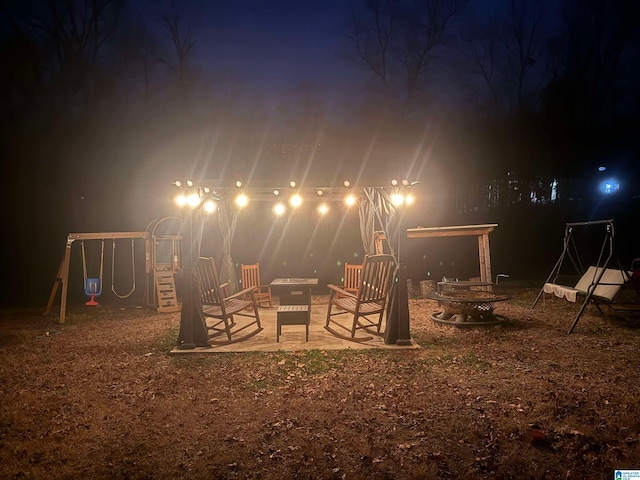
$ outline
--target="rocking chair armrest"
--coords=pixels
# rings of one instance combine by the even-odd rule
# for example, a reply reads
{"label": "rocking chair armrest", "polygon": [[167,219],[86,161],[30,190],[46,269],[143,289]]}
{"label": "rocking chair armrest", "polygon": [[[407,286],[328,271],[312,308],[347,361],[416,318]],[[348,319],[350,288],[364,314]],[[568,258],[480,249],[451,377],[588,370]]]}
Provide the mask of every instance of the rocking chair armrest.
{"label": "rocking chair armrest", "polygon": [[223,297],[227,297],[229,292],[230,282],[224,282],[219,285],[219,288],[222,293]]}
{"label": "rocking chair armrest", "polygon": [[345,290],[342,288],[332,284],[328,284],[327,287],[332,291],[330,292],[333,296],[334,292],[340,294],[341,296],[345,296],[355,298],[357,296],[350,292]]}
{"label": "rocking chair armrest", "polygon": [[226,300],[234,299],[240,297],[244,296],[249,293],[253,296],[255,289],[255,287],[249,287],[236,293],[230,296],[226,296],[225,299]]}

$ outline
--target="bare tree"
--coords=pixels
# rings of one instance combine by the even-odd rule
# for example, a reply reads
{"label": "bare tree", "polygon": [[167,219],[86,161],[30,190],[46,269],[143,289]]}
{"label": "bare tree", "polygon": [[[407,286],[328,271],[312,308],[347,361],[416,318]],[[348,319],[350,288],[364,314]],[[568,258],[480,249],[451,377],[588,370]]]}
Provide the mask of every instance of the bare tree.
{"label": "bare tree", "polygon": [[417,92],[421,75],[428,70],[436,48],[444,43],[448,29],[466,0],[419,0],[407,10],[403,29],[404,35],[404,41],[399,47],[400,62],[404,67],[406,72],[407,104],[411,101]]}
{"label": "bare tree", "polygon": [[14,23],[21,25],[24,30],[37,35],[49,53],[48,73],[53,89],[61,93],[64,103],[68,105],[78,101],[84,107],[99,98],[105,87],[112,85],[114,72],[111,68],[109,46],[114,37],[123,4],[123,0],[67,0],[63,2],[54,0],[33,1]]}
{"label": "bare tree", "polygon": [[508,70],[505,75],[514,86],[515,90],[515,105],[518,111],[522,111],[524,107],[524,89],[528,74],[536,63],[541,50],[539,44],[542,17],[537,2],[530,3],[526,0],[511,0],[510,8],[505,27],[504,46]]}
{"label": "bare tree", "polygon": [[386,101],[394,98],[399,100],[405,114],[423,85],[425,74],[431,65],[436,49],[445,43],[449,29],[466,0],[365,0],[365,9],[353,14],[353,34],[350,36],[360,62],[379,79]]}
{"label": "bare tree", "polygon": [[475,36],[470,41],[470,49],[469,54],[471,58],[474,71],[481,77],[489,92],[489,97],[492,105],[496,106],[499,105],[500,96],[497,77],[498,75],[499,62],[497,57],[499,49],[497,31],[495,23],[484,30],[482,37]]}
{"label": "bare tree", "polygon": [[[543,70],[540,58],[544,52],[541,47],[543,30],[542,15],[537,0],[510,0],[509,10],[484,23],[476,17],[471,21],[464,36],[466,45],[465,53],[472,76],[467,85],[476,95],[480,95],[497,111],[522,111],[527,105],[527,101],[533,97],[532,92],[538,92],[540,85],[534,84],[533,71],[536,66]],[[482,86],[485,92],[478,93]]]}
{"label": "bare tree", "polygon": [[366,0],[366,10],[370,21],[363,21],[355,12],[352,13],[353,33],[350,37],[355,47],[359,59],[380,81],[386,98],[389,93],[389,66],[392,44],[397,30],[396,5],[399,0]]}
{"label": "bare tree", "polygon": [[605,0],[590,0],[584,1],[566,0],[564,7],[564,32],[558,44],[558,60],[554,73],[554,79],[546,89],[546,100],[557,105],[561,104],[572,122],[585,125],[594,125],[600,122],[614,118],[625,88],[623,78],[632,64],[624,61],[638,51],[637,27],[635,21],[640,13],[640,5],[636,2],[613,2]]}
{"label": "bare tree", "polygon": [[193,23],[184,24],[184,19],[181,0],[173,0],[170,13],[160,15],[160,22],[171,44],[172,50],[172,54],[158,55],[159,61],[167,67],[175,77],[179,95],[185,102],[188,96],[190,67],[189,63],[196,43],[194,33],[194,27]]}

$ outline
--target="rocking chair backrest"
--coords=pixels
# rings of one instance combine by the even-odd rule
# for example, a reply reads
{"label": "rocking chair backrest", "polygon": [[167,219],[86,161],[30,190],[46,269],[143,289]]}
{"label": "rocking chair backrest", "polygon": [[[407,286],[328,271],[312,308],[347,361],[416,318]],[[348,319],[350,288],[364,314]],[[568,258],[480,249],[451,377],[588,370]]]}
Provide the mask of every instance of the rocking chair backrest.
{"label": "rocking chair backrest", "polygon": [[386,300],[390,287],[395,267],[395,262],[392,255],[384,254],[374,255],[366,256],[363,263],[359,289],[357,296],[358,303],[374,303],[383,304]]}
{"label": "rocking chair backrest", "polygon": [[200,283],[200,288],[202,299],[202,303],[206,305],[222,305],[224,296],[219,280],[213,257],[200,257],[196,269]]}
{"label": "rocking chair backrest", "polygon": [[345,263],[345,267],[343,287],[347,292],[357,293],[361,280],[362,264],[353,264]]}
{"label": "rocking chair backrest", "polygon": [[260,276],[259,263],[255,264],[242,264],[241,269],[241,281],[243,289],[251,287],[261,287]]}

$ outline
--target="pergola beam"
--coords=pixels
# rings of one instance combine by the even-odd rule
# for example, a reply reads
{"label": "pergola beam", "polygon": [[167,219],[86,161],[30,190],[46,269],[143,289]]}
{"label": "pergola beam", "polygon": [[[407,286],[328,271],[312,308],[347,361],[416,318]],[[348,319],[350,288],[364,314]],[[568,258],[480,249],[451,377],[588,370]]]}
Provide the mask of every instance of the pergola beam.
{"label": "pergola beam", "polygon": [[477,236],[479,257],[480,278],[481,282],[489,283],[492,281],[491,262],[489,240],[489,235],[499,224],[481,224],[479,225],[447,226],[443,227],[420,227],[407,229],[407,238],[435,238],[448,237],[471,236]]}

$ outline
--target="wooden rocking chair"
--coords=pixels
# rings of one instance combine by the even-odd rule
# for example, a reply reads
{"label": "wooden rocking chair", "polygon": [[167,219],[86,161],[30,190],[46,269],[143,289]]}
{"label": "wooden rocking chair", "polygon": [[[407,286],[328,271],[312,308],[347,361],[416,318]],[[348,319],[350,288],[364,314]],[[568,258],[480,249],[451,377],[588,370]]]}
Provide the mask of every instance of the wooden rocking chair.
{"label": "wooden rocking chair", "polygon": [[272,307],[272,302],[271,287],[268,285],[261,285],[259,263],[254,264],[241,264],[241,280],[243,289],[252,288],[254,289],[254,294],[257,304],[261,305],[265,303],[270,307]]}
{"label": "wooden rocking chair", "polygon": [[[247,339],[262,331],[258,309],[253,287],[247,288],[232,295],[228,295],[228,283],[220,284],[214,261],[212,257],[200,257],[197,267],[197,271],[199,279],[204,313],[209,333],[209,343],[213,345],[221,345],[239,342]],[[234,330],[236,325],[234,316],[250,317],[254,320]],[[243,335],[237,336],[240,332],[253,327],[251,331]],[[215,340],[220,336],[226,334],[226,340]]]}
{"label": "wooden rocking chair", "polygon": [[[325,329],[338,337],[353,341],[365,341],[372,340],[372,336],[356,337],[356,330],[363,329],[376,335],[381,335],[380,331],[388,294],[390,290],[395,266],[393,256],[386,254],[365,256],[360,277],[360,283],[355,294],[329,283],[330,294]],[[353,318],[349,325],[343,325],[332,317],[349,313]],[[343,335],[333,329],[332,325],[345,330],[351,334],[349,336]],[[375,326],[375,332],[368,331]]]}
{"label": "wooden rocking chair", "polygon": [[353,264],[345,263],[344,281],[343,284],[342,289],[354,295],[357,294],[359,286],[360,286],[362,270],[362,264]]}

